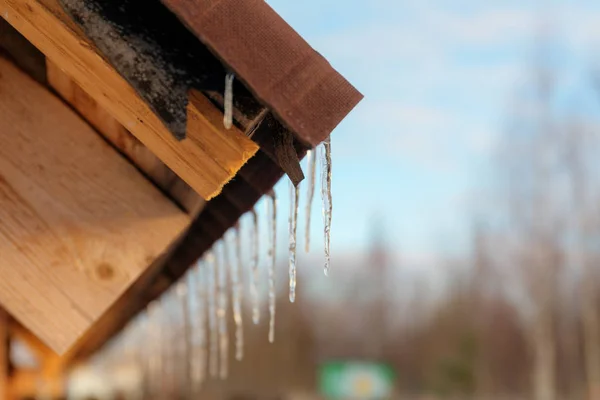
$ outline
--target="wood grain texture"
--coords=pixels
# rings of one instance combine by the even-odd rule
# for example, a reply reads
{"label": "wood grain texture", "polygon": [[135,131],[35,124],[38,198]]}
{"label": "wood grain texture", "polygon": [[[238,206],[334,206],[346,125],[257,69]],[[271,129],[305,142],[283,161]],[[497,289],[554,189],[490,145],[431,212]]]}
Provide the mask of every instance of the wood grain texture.
{"label": "wood grain texture", "polygon": [[206,46],[210,48],[263,103],[270,107],[272,112],[306,144],[315,146],[325,139],[331,132],[362,99],[362,95],[327,62],[319,53],[314,50],[263,0],[160,0],[168,7],[189,27]]}
{"label": "wood grain texture", "polygon": [[189,218],[167,199],[130,164],[103,140],[66,105],[7,61],[0,59],[0,255],[0,301],[11,314],[55,351],[64,352],[188,226]]}
{"label": "wood grain texture", "polygon": [[116,148],[123,154],[160,188],[164,191],[178,204],[189,213],[196,213],[204,204],[203,199],[123,126],[105,110],[67,75],[52,62],[47,60],[46,65],[47,81],[49,85],[91,125],[99,132]]}
{"label": "wood grain texture", "polygon": [[[171,169],[204,198],[209,199],[220,193],[223,185],[229,181],[247,160],[257,152],[258,146],[236,129],[228,130],[222,139],[232,142],[237,151],[233,158],[222,157],[223,146],[229,145],[221,141],[217,142],[203,136],[212,133],[213,127],[197,124],[191,130],[188,123],[187,138],[181,141],[176,140],[149,107],[136,93],[133,89],[99,54],[92,44],[83,36],[81,32],[65,14],[55,0],[0,0],[0,13],[6,20],[39,49],[59,68],[69,76],[103,108],[115,118]],[[203,113],[207,110],[198,109],[190,102],[187,111],[188,115],[197,112]]]}

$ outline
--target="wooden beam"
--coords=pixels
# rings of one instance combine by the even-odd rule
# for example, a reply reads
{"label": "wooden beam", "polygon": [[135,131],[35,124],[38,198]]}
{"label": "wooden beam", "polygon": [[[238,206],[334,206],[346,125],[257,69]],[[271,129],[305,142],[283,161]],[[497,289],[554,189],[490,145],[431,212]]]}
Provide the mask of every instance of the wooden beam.
{"label": "wooden beam", "polygon": [[[55,0],[0,0],[0,14],[14,27],[47,56],[56,66],[67,74],[101,106],[112,115],[170,168],[206,200],[216,196],[247,160],[257,152],[258,146],[236,129],[222,130],[222,120],[206,120],[190,129],[189,122],[185,140],[177,141],[148,106],[133,89],[99,54],[97,50],[65,14]],[[209,103],[203,104],[210,109],[198,108],[198,103],[188,102],[188,118],[195,114],[211,114],[213,105]],[[223,133],[220,141],[215,141],[210,137],[216,129]],[[233,150],[228,157],[222,156],[224,148]]]}
{"label": "wooden beam", "polygon": [[47,59],[46,64],[47,83],[90,124],[99,132],[116,148],[121,152],[160,188],[189,213],[193,214],[199,211],[204,203],[203,199],[134,136],[104,109],[67,75],[51,61]]}
{"label": "wooden beam", "polygon": [[190,219],[166,198],[69,108],[45,89],[6,60],[0,59],[0,243],[2,256],[0,263],[0,301],[11,314],[55,351],[64,352],[187,227]]}

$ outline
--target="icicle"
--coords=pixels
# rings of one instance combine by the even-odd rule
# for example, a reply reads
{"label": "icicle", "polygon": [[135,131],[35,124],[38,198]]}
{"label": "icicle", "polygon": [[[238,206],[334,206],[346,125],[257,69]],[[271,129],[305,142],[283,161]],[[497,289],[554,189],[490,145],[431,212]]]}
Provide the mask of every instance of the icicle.
{"label": "icicle", "polygon": [[316,164],[317,157],[314,150],[309,150],[307,153],[307,165],[308,169],[307,174],[308,179],[307,182],[307,192],[306,215],[305,244],[305,251],[308,253],[310,250],[310,234],[311,214],[315,188]]}
{"label": "icicle", "polygon": [[268,195],[269,199],[266,203],[267,205],[268,227],[269,244],[268,255],[269,260],[268,265],[269,286],[268,290],[269,292],[268,296],[270,317],[268,338],[270,343],[274,343],[275,324],[276,300],[275,277],[274,279],[276,259],[276,247],[277,227],[276,223],[277,215],[277,204],[275,194],[272,189]]}
{"label": "icicle", "polygon": [[252,219],[251,242],[251,280],[250,278],[251,286],[250,291],[252,303],[252,319],[254,324],[258,324],[260,320],[259,297],[258,293],[259,261],[259,240],[258,217],[255,209],[252,209]]}
{"label": "icicle", "polygon": [[190,373],[192,392],[193,396],[197,396],[199,392],[205,376],[206,341],[204,295],[203,285],[204,283],[201,278],[201,273],[204,269],[198,264],[187,274],[188,296],[188,318],[190,321],[191,330]]}
{"label": "icicle", "polygon": [[197,314],[199,318],[199,328],[197,332],[198,338],[198,345],[199,351],[198,355],[199,361],[199,379],[200,385],[206,378],[206,373],[207,365],[206,361],[207,357],[208,334],[206,325],[207,319],[207,294],[206,290],[207,272],[206,265],[197,265],[198,303],[198,307]]}
{"label": "icicle", "polygon": [[241,258],[241,241],[239,229],[239,225],[236,225],[234,233],[234,242],[235,246],[234,251],[234,260],[231,264],[231,274],[232,296],[233,311],[236,330],[235,334],[236,344],[236,360],[243,360],[244,346],[243,330],[242,309],[241,305],[242,299],[243,285],[240,278]]}
{"label": "icicle", "polygon": [[331,142],[329,136],[322,144],[321,158],[322,164],[321,192],[323,203],[324,231],[324,241],[325,257],[324,272],[326,276],[329,274],[330,264],[330,239],[331,231],[332,209],[331,178],[332,163],[331,160]]}
{"label": "icicle", "polygon": [[224,107],[224,127],[227,129],[231,129],[233,120],[232,113],[233,115],[233,83],[235,76],[232,72],[226,74],[225,81]]}
{"label": "icicle", "polygon": [[149,348],[148,369],[149,378],[147,391],[150,393],[157,394],[161,393],[162,389],[161,381],[164,374],[162,362],[162,345],[163,341],[160,303],[157,300],[148,306],[148,312],[147,329],[146,333],[147,337],[146,341]]}
{"label": "icicle", "polygon": [[163,331],[162,341],[163,355],[163,368],[165,381],[163,387],[162,397],[167,398],[173,397],[173,392],[175,385],[174,379],[175,381],[176,372],[174,366],[176,355],[174,352],[173,334],[175,329],[173,329],[174,325],[172,301],[173,294],[173,290],[169,289],[160,299],[162,315],[162,323],[166,326],[171,328]]}
{"label": "icicle", "polygon": [[179,339],[177,342],[175,351],[176,363],[176,373],[178,380],[177,385],[181,390],[185,390],[189,388],[189,378],[190,358],[189,353],[190,347],[190,338],[191,334],[190,330],[189,307],[189,288],[187,279],[182,279],[176,284],[175,293],[176,293],[175,304],[177,309],[174,316],[178,324]]}
{"label": "icicle", "polygon": [[208,296],[208,319],[210,335],[209,364],[209,373],[211,378],[215,378],[218,373],[218,329],[217,324],[216,295],[216,265],[214,256],[211,251],[206,257],[208,270],[208,278],[206,282],[207,287],[206,291]]}
{"label": "icicle", "polygon": [[227,290],[227,272],[229,267],[227,253],[227,245],[224,240],[222,243],[222,260],[216,259],[218,275],[218,307],[217,312],[218,322],[219,340],[220,370],[219,375],[221,379],[226,379],[228,374],[228,350],[229,344],[228,337],[226,312],[228,295]]}
{"label": "icicle", "polygon": [[290,180],[291,196],[290,206],[291,205],[289,220],[289,299],[291,303],[295,302],[296,282],[296,244],[297,222],[298,210],[299,190],[299,186],[295,186]]}

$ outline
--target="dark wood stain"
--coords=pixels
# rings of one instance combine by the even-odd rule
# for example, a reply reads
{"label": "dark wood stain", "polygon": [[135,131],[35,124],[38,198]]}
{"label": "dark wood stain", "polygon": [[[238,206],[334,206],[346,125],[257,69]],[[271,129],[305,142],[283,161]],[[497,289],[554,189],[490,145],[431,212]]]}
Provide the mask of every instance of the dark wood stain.
{"label": "dark wood stain", "polygon": [[96,273],[97,275],[101,280],[108,281],[114,278],[115,275],[115,271],[113,266],[105,262],[99,264],[96,268]]}
{"label": "dark wood stain", "polygon": [[[158,0],[126,0],[118,1],[86,0],[59,0],[65,10],[112,65],[129,83],[157,115],[174,136],[180,140],[186,137],[188,94],[191,89],[203,91],[223,91],[226,71],[221,62]],[[252,98],[248,91],[238,89],[238,95]]]}

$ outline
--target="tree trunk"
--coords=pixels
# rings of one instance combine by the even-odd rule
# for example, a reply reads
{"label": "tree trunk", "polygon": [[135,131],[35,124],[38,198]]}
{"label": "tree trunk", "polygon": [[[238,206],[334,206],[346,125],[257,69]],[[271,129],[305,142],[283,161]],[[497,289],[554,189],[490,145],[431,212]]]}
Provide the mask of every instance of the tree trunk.
{"label": "tree trunk", "polygon": [[532,335],[534,355],[533,372],[533,400],[556,400],[556,367],[555,369],[556,356],[555,341],[552,320],[552,311],[546,302],[542,307],[534,323]]}
{"label": "tree trunk", "polygon": [[592,277],[586,276],[582,284],[582,293],[583,297],[582,306],[582,317],[584,345],[584,351],[588,396],[590,400],[600,399],[600,321],[596,307],[595,282]]}

